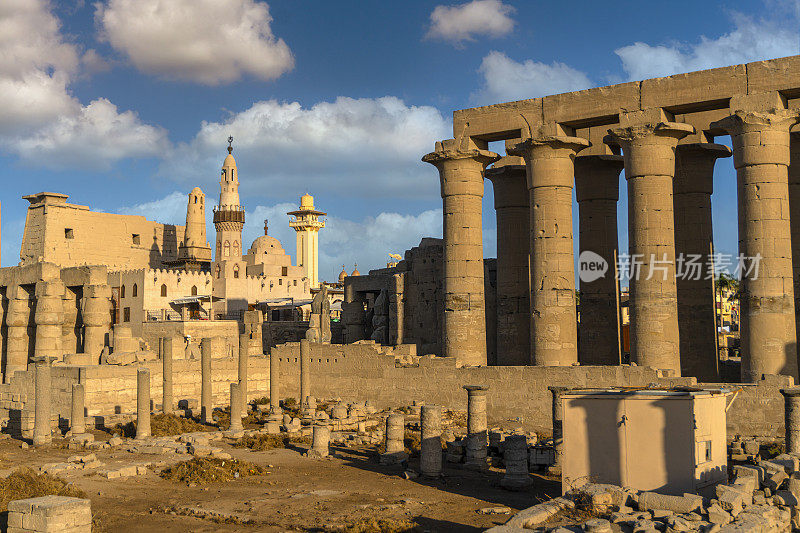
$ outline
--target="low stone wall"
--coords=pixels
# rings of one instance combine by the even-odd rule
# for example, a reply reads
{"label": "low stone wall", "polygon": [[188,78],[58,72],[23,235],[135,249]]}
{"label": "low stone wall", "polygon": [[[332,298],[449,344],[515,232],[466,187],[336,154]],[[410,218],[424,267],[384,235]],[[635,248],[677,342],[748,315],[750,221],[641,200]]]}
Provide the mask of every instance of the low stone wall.
{"label": "low stone wall", "polygon": [[[466,409],[467,395],[462,386],[469,384],[488,385],[487,408],[491,424],[518,425],[528,430],[548,433],[551,429],[551,396],[547,386],[563,386],[573,388],[626,386],[631,387],[695,385],[695,378],[669,378],[650,368],[626,366],[500,367],[458,368],[452,358],[416,357],[414,344],[391,348],[363,341],[351,345],[311,344],[311,394],[322,399],[340,398],[346,401],[370,401],[379,408],[395,408],[416,401],[439,404],[449,408]],[[134,413],[136,405],[136,366],[95,365],[91,366],[54,366],[52,373],[53,386],[51,398],[54,414],[63,419],[70,418],[71,384],[81,381],[86,387],[86,405],[89,416],[108,416],[121,413]],[[728,436],[784,437],[783,398],[778,390],[793,385],[792,377],[766,376],[757,384],[710,384],[735,391],[728,414]],[[0,385],[0,420],[10,427],[32,429],[34,380],[32,365],[29,370],[16,373],[10,383]],[[281,398],[299,398],[300,376],[299,343],[289,343],[272,348],[271,355],[280,359]],[[173,360],[175,401],[200,398],[201,375],[199,359]],[[237,358],[233,357],[212,358],[212,391],[215,405],[224,406],[229,402],[229,384],[238,380]],[[248,366],[248,400],[269,395],[269,357],[251,355]],[[151,370],[151,397],[154,405],[160,405],[162,396],[161,360],[142,363]]]}
{"label": "low stone wall", "polygon": [[[467,395],[462,386],[469,384],[489,385],[487,409],[491,423],[517,423],[526,429],[547,433],[551,432],[551,395],[547,386],[586,387],[645,387],[652,383],[661,386],[696,385],[695,378],[665,378],[655,369],[635,366],[501,367],[457,368],[454,359],[424,356],[417,358],[415,366],[405,366],[395,363],[395,354],[403,351],[404,345],[394,349],[366,343],[347,345],[311,345],[311,395],[323,398],[341,398],[346,401],[369,400],[381,408],[406,405],[415,400],[439,404],[451,408],[466,409]],[[789,376],[766,376],[757,384],[707,384],[737,391],[727,415],[728,436],[740,435],[782,438],[784,433],[783,400],[779,390],[794,384]],[[271,354],[280,358],[282,397],[299,397],[299,343],[289,343],[272,349]]]}

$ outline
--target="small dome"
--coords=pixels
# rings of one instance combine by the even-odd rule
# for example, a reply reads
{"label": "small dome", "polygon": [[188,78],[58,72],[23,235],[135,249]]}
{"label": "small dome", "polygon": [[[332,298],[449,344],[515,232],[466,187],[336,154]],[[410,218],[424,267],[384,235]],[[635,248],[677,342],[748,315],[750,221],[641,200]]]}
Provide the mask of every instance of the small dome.
{"label": "small dome", "polygon": [[361,275],[357,268],[357,264],[355,264],[355,268],[350,275],[353,276],[359,276]]}
{"label": "small dome", "polygon": [[192,189],[191,194],[197,196],[204,196],[204,194],[201,188],[199,187],[194,187],[196,188]]}
{"label": "small dome", "polygon": [[229,153],[226,157],[223,164],[223,168],[225,168],[236,167],[236,163],[234,157]]}
{"label": "small dome", "polygon": [[301,197],[301,203],[300,205],[301,209],[314,209],[314,197],[307,193]]}
{"label": "small dome", "polygon": [[249,253],[257,258],[266,254],[269,255],[285,255],[285,252],[279,240],[269,235],[263,235],[255,239],[251,247]]}
{"label": "small dome", "polygon": [[348,274],[345,269],[345,265],[343,265],[343,269],[340,273],[338,278],[339,282],[339,283],[343,283]]}

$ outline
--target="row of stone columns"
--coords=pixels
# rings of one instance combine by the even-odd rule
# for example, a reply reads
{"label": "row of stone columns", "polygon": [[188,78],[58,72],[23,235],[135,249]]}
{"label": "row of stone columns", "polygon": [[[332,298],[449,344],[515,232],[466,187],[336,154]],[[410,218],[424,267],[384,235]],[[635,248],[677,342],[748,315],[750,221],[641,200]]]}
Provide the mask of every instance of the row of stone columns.
{"label": "row of stone columns", "polygon": [[[740,255],[758,258],[758,276],[752,276],[756,264],[746,261],[742,285],[742,378],[750,381],[764,374],[797,374],[795,292],[793,270],[800,272],[800,237],[791,238],[790,210],[799,211],[795,226],[800,227],[800,168],[789,177],[790,127],[798,121],[798,112],[788,110],[777,93],[732,98],[730,116],[712,124],[707,132],[696,132],[691,125],[676,121],[661,108],[619,113],[619,124],[603,141],[620,147],[623,156],[575,156],[589,144],[555,123],[533,128],[529,138],[506,150],[525,159],[525,173],[518,159],[506,158],[484,174],[494,183],[498,226],[498,364],[620,364],[618,293],[615,269],[618,255],[616,219],[619,172],[624,168],[627,181],[629,256],[638,259],[639,275],[630,276],[630,328],[631,360],[637,364],[697,377],[703,381],[718,380],[711,212],[714,162],[731,154],[729,148],[708,142],[678,143],[692,133],[701,141],[708,135],[730,134],[738,183]],[[435,151],[422,158],[439,169],[444,209],[445,327],[444,353],[467,365],[486,365],[485,338],[464,332],[482,332],[483,308],[476,300],[482,295],[483,281],[473,263],[482,261],[480,200],[483,192],[482,170],[499,157],[469,138],[438,142]],[[593,251],[609,264],[609,272],[598,280],[581,284],[581,340],[576,332],[571,197],[573,184],[577,184],[581,251]],[[676,257],[699,256],[699,275],[676,278]],[[528,205],[522,200],[525,180]],[[528,228],[520,221],[529,212]],[[529,344],[519,339],[528,330]]]}
{"label": "row of stone columns", "polygon": [[[36,357],[46,355],[61,358],[63,353],[75,349],[62,346],[63,331],[66,318],[65,301],[74,296],[59,279],[38,282],[30,287],[19,285],[12,285],[7,288],[6,295],[8,306],[2,317],[6,327],[5,345],[7,354],[3,372],[7,382],[15,372],[27,369],[30,344]],[[80,303],[81,311],[80,315],[83,331],[82,351],[98,358],[103,350],[110,327],[110,287],[106,285],[85,285],[83,289],[83,297]],[[77,320],[77,314],[73,310],[69,315],[70,320]],[[35,336],[29,339],[29,332],[32,325],[35,329]]]}

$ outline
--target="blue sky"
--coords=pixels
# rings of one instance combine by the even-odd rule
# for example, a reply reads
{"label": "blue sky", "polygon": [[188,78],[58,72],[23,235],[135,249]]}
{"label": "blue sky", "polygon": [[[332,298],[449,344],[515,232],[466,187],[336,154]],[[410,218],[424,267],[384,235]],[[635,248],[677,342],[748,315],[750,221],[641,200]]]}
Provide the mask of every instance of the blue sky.
{"label": "blue sky", "polygon": [[[332,280],[344,264],[364,270],[383,266],[390,253],[401,253],[425,236],[441,236],[441,206],[436,169],[419,161],[437,140],[452,136],[451,115],[456,109],[798,53],[798,5],[787,1],[713,2],[557,2],[480,0],[454,3],[281,0],[123,0],[85,1],[4,0],[0,5],[0,92],[6,101],[0,112],[0,157],[2,161],[2,266],[16,265],[27,203],[20,196],[44,190],[68,193],[71,201],[104,211],[142,214],[158,221],[183,224],[187,193],[198,184],[212,201],[218,194],[218,178],[228,135],[233,135],[243,202],[249,214],[244,241],[254,240],[268,217],[271,231],[294,256],[294,236],[285,214],[305,191],[315,195],[318,208],[329,213],[327,228],[320,235],[321,274]],[[716,249],[736,253],[735,176],[729,159],[716,164],[714,216]],[[495,227],[491,186],[487,183],[484,210],[485,254],[495,256]],[[620,206],[620,247],[627,248],[623,183]]]}

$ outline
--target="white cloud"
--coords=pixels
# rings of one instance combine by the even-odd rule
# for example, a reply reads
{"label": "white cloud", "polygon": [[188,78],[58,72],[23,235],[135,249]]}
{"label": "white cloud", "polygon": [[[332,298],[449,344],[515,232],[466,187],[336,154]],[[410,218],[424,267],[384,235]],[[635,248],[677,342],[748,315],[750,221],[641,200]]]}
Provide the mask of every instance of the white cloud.
{"label": "white cloud", "polygon": [[170,79],[185,80],[212,85],[232,82],[248,74],[264,80],[274,79],[293,67],[294,61],[291,51],[284,41],[275,37],[270,28],[271,18],[267,4],[250,0],[109,0],[107,5],[97,4],[96,19],[102,30],[102,36],[117,50],[125,54],[139,70]]}
{"label": "white cloud", "polygon": [[37,165],[55,169],[74,167],[96,170],[107,170],[116,161],[124,158],[154,156],[168,145],[165,130],[141,123],[135,113],[130,111],[119,113],[116,106],[102,97],[93,101],[74,115],[64,115],[29,137],[20,139],[13,143],[15,150],[22,159],[36,161]]}
{"label": "white cloud", "polygon": [[[114,105],[101,97],[85,107],[69,93],[69,85],[78,73],[81,61],[76,47],[63,39],[58,19],[50,12],[50,4],[45,0],[3,0],[0,4],[0,92],[3,96],[3,104],[0,108],[0,141],[4,149],[16,154],[27,163],[57,168],[70,167],[105,169],[115,160],[154,154],[154,143],[165,141],[163,131],[141,123],[134,113],[128,112],[119,113]],[[84,54],[84,65],[97,62],[96,54]]]}
{"label": "white cloud", "polygon": [[731,14],[735,29],[714,39],[701,36],[697,43],[674,43],[666,45],[654,45],[638,42],[615,50],[629,79],[638,80],[774,58],[797,54],[800,49],[800,39],[796,30],[798,18],[792,10],[780,9],[780,5],[774,4],[775,9],[766,10],[774,14],[772,19],[758,19],[738,13]]}
{"label": "white cloud", "polygon": [[513,30],[514,21],[511,17],[515,10],[512,6],[504,4],[499,0],[474,0],[465,4],[450,6],[440,5],[435,8],[430,17],[431,25],[426,37],[442,39],[459,45],[465,41],[474,41],[476,36],[480,35],[497,38],[508,34]]}
{"label": "white cloud", "polygon": [[234,152],[240,172],[242,189],[248,194],[260,193],[274,197],[292,197],[307,190],[316,195],[327,192],[360,196],[429,197],[439,189],[435,170],[419,159],[433,148],[434,141],[452,136],[452,125],[436,108],[425,106],[408,106],[399,98],[356,99],[341,97],[332,102],[322,102],[306,109],[298,103],[281,103],[274,100],[256,102],[250,108],[235,114],[223,122],[205,122],[191,143],[179,145],[162,167],[162,175],[193,182],[205,175],[205,184],[217,184],[216,170],[220,167],[228,134],[234,136]]}
{"label": "white cloud", "polygon": [[484,79],[484,85],[479,98],[491,103],[502,102],[532,98],[584,89],[594,86],[587,75],[565,64],[557,62],[550,64],[528,60],[521,63],[511,59],[502,52],[491,51],[483,60],[479,70]]}

